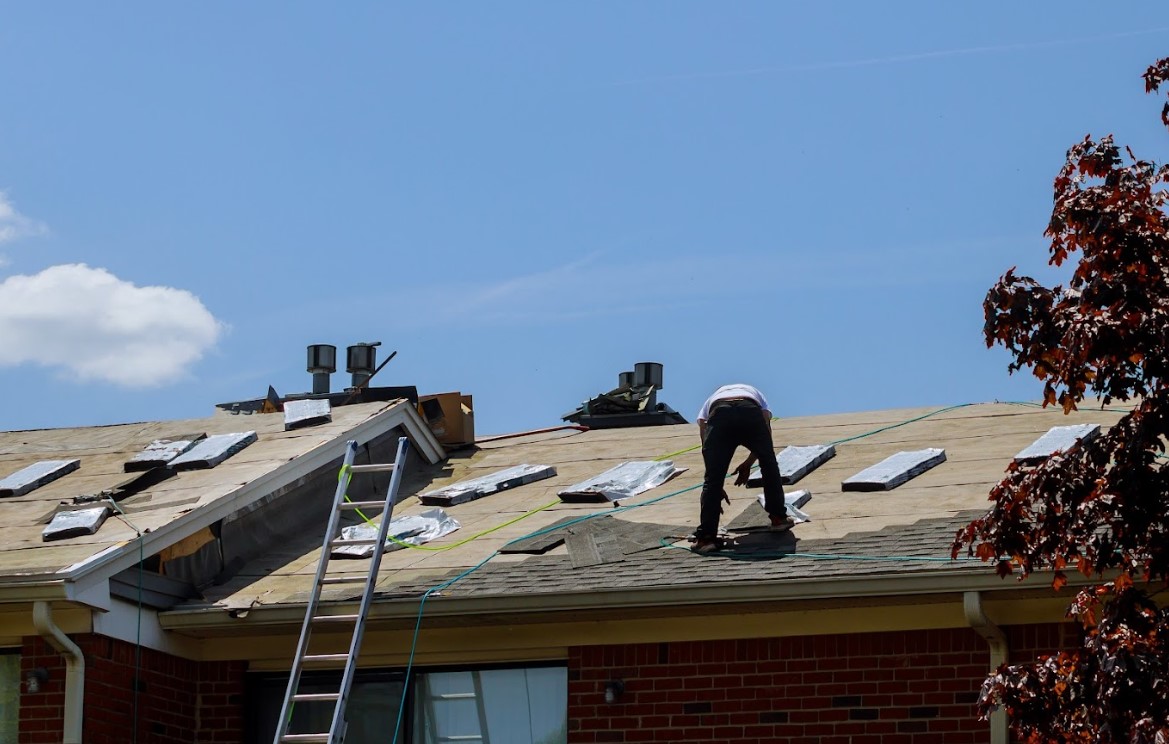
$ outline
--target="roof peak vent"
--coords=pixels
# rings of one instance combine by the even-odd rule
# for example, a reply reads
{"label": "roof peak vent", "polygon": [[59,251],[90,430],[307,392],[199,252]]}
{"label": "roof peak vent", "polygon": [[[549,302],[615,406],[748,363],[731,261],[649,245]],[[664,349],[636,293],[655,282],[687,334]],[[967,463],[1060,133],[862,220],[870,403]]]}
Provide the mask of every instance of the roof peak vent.
{"label": "roof peak vent", "polygon": [[562,419],[594,428],[612,428],[687,423],[683,417],[667,405],[657,401],[657,392],[663,388],[663,364],[655,362],[637,362],[632,371],[619,372],[617,388],[584,402],[578,409],[563,416]]}

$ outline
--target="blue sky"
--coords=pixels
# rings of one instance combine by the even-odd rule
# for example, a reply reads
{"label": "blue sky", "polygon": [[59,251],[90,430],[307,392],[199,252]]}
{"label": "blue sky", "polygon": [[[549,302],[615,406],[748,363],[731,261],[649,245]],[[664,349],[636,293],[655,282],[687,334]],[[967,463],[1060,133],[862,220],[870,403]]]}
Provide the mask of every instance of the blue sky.
{"label": "blue sky", "polygon": [[548,426],[641,360],[665,364],[662,399],[690,418],[710,389],[735,380],[762,387],[779,414],[796,415],[1038,397],[1034,378],[1006,375],[1007,355],[982,344],[981,297],[1009,266],[1052,282],[1042,230],[1050,213],[1051,182],[1069,145],[1086,135],[1112,133],[1143,157],[1164,160],[1166,133],[1157,120],[1162,100],[1143,94],[1142,71],[1169,50],[1169,21],[1160,2],[1099,3],[725,3],[665,2],[397,4],[355,3],[6,3],[0,17],[0,366],[3,429],[41,428],[208,415],[215,402],[308,390],[305,345],[379,340],[398,355],[375,381],[474,394],[478,431],[485,434]]}

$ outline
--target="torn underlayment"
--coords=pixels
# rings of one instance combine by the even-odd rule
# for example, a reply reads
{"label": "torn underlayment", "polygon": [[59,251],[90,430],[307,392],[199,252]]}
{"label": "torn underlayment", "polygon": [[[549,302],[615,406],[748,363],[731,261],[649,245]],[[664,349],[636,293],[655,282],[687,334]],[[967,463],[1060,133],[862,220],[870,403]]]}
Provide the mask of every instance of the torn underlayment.
{"label": "torn underlayment", "polygon": [[676,475],[686,470],[675,467],[673,461],[633,461],[625,462],[598,475],[573,485],[559,492],[558,495],[562,502],[589,502],[608,501],[616,504],[623,499],[627,499],[664,483]]}
{"label": "torn underlayment", "polygon": [[555,476],[557,471],[553,466],[522,464],[487,475],[466,480],[421,494],[418,501],[426,505],[451,506],[471,501],[505,490]]}
{"label": "torn underlayment", "polygon": [[[404,547],[403,543],[411,545],[420,545],[451,533],[460,528],[460,523],[440,508],[434,508],[415,515],[399,517],[391,520],[387,540],[384,546],[384,552],[396,550]],[[341,532],[341,540],[376,540],[379,525],[363,524],[344,527]],[[330,556],[337,558],[367,558],[373,555],[375,546],[371,544],[336,547],[332,549]]]}

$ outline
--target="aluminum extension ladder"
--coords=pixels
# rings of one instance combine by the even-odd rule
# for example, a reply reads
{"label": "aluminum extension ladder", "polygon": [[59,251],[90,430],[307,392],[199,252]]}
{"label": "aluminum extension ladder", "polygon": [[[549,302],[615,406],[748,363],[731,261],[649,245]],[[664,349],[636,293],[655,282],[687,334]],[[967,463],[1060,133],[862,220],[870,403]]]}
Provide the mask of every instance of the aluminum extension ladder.
{"label": "aluminum extension ladder", "polygon": [[[356,441],[348,441],[311,595],[307,607],[274,739],[274,744],[308,743],[343,744],[347,724],[345,715],[364,631],[364,627],[371,603],[384,549],[378,548],[386,543],[393,508],[409,446],[407,437],[400,437],[393,464],[353,465],[358,446]],[[325,585],[365,583],[358,612],[352,615],[318,614],[321,591]],[[328,733],[288,733],[295,703],[334,702],[332,721]],[[337,546],[374,545],[367,574],[325,576],[331,552]],[[377,538],[341,540],[339,526],[341,512],[358,509],[372,509],[383,508]],[[308,653],[313,627],[327,624],[334,627],[343,624],[352,625],[353,630],[348,654],[318,654]],[[384,501],[351,502],[346,494],[351,475],[382,472],[393,471]],[[319,693],[299,693],[301,674],[306,663],[316,668],[331,669],[343,665],[343,673],[337,692]]]}

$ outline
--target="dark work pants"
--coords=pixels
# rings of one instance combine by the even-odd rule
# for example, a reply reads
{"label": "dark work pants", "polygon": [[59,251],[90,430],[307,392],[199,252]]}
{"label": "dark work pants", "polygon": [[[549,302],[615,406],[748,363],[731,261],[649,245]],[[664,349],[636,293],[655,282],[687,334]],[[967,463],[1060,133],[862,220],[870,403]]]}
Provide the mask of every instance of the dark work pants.
{"label": "dark work pants", "polygon": [[717,533],[721,511],[721,501],[730,464],[737,446],[744,446],[757,458],[764,484],[765,508],[769,515],[784,516],[786,512],[782,482],[776,458],[770,426],[758,405],[749,401],[733,401],[726,403],[716,403],[707,423],[705,439],[702,446],[705,472],[700,501],[700,525],[695,534],[700,538],[713,538]]}

